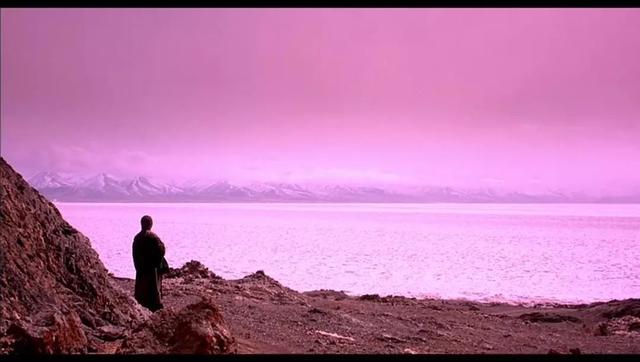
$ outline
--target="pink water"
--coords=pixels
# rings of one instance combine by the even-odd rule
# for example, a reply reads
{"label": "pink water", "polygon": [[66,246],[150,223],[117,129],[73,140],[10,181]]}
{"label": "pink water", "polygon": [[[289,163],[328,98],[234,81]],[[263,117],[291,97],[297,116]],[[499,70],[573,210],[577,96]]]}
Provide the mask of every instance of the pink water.
{"label": "pink water", "polygon": [[640,205],[422,204],[133,204],[57,203],[64,217],[89,238],[108,269],[117,276],[134,277],[131,255],[131,240],[139,228],[139,218],[147,213],[154,218],[154,228],[166,245],[168,262],[175,267],[195,258],[224,278],[239,278],[260,269],[287,286],[300,291],[319,289],[343,290],[351,294],[378,293],[422,297],[464,298],[474,300],[526,303],[535,302],[583,302],[640,297]]}

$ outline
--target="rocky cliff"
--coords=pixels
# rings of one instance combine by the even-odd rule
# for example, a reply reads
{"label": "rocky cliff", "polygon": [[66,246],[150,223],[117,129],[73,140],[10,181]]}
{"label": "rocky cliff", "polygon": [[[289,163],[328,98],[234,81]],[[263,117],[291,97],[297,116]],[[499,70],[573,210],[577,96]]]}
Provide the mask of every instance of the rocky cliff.
{"label": "rocky cliff", "polygon": [[[111,341],[131,341],[124,353],[149,352],[165,352],[169,342],[161,339],[168,334],[174,352],[188,351],[183,338],[191,338],[205,344],[215,341],[215,346],[202,346],[197,350],[202,353],[217,353],[233,351],[233,339],[224,325],[224,321],[217,307],[209,300],[200,301],[184,310],[168,309],[153,317],[113,282],[87,237],[67,223],[55,206],[27,183],[4,159],[0,159],[0,353],[40,352],[45,353],[76,353],[109,352]],[[145,335],[145,349],[134,348]],[[197,324],[207,323],[206,332],[197,332],[203,328]],[[160,325],[164,331],[156,333]],[[154,344],[163,346],[153,349]],[[159,339],[162,343],[153,343]]]}

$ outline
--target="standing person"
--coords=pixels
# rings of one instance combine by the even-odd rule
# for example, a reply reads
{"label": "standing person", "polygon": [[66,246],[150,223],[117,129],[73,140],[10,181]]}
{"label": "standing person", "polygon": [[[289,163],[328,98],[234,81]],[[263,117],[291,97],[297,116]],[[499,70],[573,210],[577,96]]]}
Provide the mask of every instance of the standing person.
{"label": "standing person", "polygon": [[141,231],[134,238],[132,249],[134,265],[136,270],[135,294],[135,299],[143,306],[154,312],[162,308],[161,296],[161,275],[159,270],[165,254],[165,247],[163,243],[157,235],[150,230],[153,224],[151,216],[146,215],[141,218]]}

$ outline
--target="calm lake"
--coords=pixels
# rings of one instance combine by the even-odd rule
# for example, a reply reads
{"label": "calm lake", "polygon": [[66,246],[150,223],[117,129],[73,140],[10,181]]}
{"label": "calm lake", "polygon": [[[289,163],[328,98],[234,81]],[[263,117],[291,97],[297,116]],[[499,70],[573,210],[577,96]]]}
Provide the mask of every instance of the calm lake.
{"label": "calm lake", "polygon": [[117,276],[135,277],[130,248],[133,237],[139,230],[140,216],[147,214],[153,216],[155,230],[167,247],[167,259],[173,268],[193,259],[199,260],[217,274],[227,279],[239,278],[261,269],[286,286],[301,291],[320,289],[343,290],[350,294],[388,294],[421,297],[461,298],[484,301],[531,302],[585,302],[640,297],[640,205],[530,204],[276,204],[270,203],[162,204],[58,203],[64,218],[88,237],[108,269]]}

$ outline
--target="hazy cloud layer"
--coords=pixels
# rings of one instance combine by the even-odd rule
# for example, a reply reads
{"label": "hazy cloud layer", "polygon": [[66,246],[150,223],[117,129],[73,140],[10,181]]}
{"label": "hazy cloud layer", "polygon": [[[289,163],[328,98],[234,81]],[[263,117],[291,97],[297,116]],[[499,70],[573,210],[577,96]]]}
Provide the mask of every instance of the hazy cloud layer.
{"label": "hazy cloud layer", "polygon": [[309,182],[327,180],[346,182],[447,184],[452,186],[487,185],[510,188],[548,187],[615,192],[640,188],[640,9],[479,9],[475,10],[419,9],[179,9],[2,9],[2,155],[24,174],[45,170],[124,174],[180,179],[205,177],[238,180],[262,179]]}

